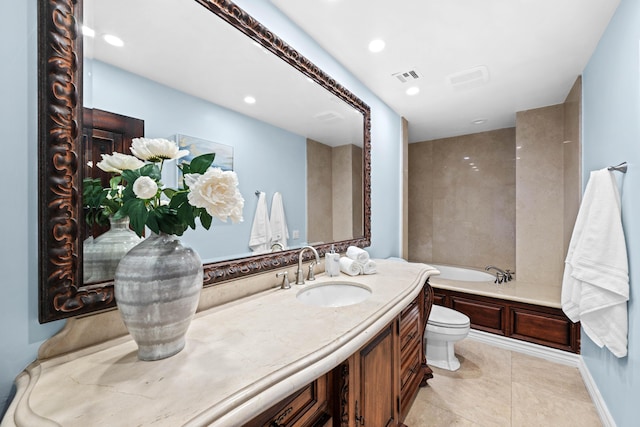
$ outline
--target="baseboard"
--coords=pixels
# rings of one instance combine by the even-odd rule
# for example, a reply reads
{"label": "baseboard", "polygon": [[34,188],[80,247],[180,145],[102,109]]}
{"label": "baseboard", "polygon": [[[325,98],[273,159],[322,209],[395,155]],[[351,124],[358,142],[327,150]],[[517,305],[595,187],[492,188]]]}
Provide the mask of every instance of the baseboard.
{"label": "baseboard", "polygon": [[584,362],[584,360],[581,356],[579,365],[578,367],[588,392],[592,399],[596,408],[596,410],[604,427],[616,427],[616,423],[611,415],[605,402],[588,368]]}
{"label": "baseboard", "polygon": [[599,417],[604,427],[617,427],[600,392],[583,359],[580,355],[543,346],[472,329],[467,338],[497,347],[541,358],[557,363],[578,368],[588,392],[594,404]]}
{"label": "baseboard", "polygon": [[540,345],[519,340],[471,329],[468,338],[491,345],[513,351],[541,358],[557,363],[574,367],[579,367],[581,359],[580,355]]}

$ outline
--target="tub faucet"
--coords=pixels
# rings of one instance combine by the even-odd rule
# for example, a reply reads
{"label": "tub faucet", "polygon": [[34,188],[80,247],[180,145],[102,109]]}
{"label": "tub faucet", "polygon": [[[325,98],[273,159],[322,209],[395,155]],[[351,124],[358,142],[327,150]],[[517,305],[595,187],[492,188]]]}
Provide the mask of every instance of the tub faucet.
{"label": "tub faucet", "polygon": [[507,273],[503,270],[495,266],[491,265],[485,267],[486,272],[487,271],[494,270],[496,271],[496,278],[494,282],[494,283],[499,284],[507,281],[511,279],[507,279]]}
{"label": "tub faucet", "polygon": [[[296,285],[301,285],[305,283],[304,277],[304,273],[302,269],[302,263],[304,252],[308,249],[314,253],[315,257],[315,263],[318,264],[320,263],[320,259],[316,249],[311,246],[304,246],[300,251],[298,255],[298,266],[296,274]],[[312,280],[314,279],[311,273],[312,271],[310,268],[310,275],[309,279]]]}

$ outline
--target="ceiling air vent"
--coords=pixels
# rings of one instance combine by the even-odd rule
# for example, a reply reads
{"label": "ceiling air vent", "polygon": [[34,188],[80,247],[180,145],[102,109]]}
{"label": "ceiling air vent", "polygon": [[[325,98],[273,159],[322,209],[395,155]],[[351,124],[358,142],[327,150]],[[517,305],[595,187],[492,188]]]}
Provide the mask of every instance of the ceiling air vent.
{"label": "ceiling air vent", "polygon": [[408,71],[396,73],[392,74],[392,76],[398,79],[401,83],[405,83],[412,82],[421,78],[420,74],[417,70],[413,69]]}
{"label": "ceiling air vent", "polygon": [[478,66],[476,67],[461,71],[450,75],[446,78],[449,85],[450,85],[455,89],[463,90],[478,87],[487,84],[489,81],[489,74],[486,66]]}
{"label": "ceiling air vent", "polygon": [[324,111],[326,112],[322,112],[315,115],[314,118],[324,123],[329,123],[341,120],[343,120],[343,116],[333,111]]}

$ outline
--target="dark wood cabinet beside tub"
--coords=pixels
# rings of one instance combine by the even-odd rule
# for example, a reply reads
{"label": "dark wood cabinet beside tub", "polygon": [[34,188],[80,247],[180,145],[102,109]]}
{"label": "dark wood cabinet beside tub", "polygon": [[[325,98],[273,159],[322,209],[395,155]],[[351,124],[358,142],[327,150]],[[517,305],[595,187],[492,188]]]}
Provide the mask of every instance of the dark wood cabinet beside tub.
{"label": "dark wood cabinet beside tub", "polygon": [[580,323],[572,323],[561,310],[562,309],[519,302],[443,289],[434,289],[434,303],[451,308],[470,317],[472,328],[483,331],[575,353],[580,353]]}

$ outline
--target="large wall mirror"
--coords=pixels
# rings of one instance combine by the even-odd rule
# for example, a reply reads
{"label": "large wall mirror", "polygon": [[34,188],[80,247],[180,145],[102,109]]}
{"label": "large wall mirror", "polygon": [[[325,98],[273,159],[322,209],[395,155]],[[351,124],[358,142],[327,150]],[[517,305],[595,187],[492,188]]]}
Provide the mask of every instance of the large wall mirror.
{"label": "large wall mirror", "polygon": [[[112,277],[90,273],[87,248],[107,230],[85,224],[82,181],[86,177],[101,178],[95,164],[102,154],[127,150],[131,137],[170,138],[196,151],[222,150],[227,166],[237,172],[245,201],[244,222],[237,224],[214,222],[211,230],[189,230],[181,239],[199,252],[204,264],[205,287],[296,263],[301,246],[313,245],[322,256],[333,245],[341,252],[351,245],[363,247],[370,245],[370,111],[367,105],[230,1],[218,0],[50,0],[39,2],[39,61],[40,317],[41,323],[110,308],[115,306]],[[277,191],[282,197],[289,234],[288,245],[254,253],[248,245],[259,192],[264,192],[269,202]],[[123,46],[108,44],[103,37],[108,33],[122,39]],[[170,186],[180,178],[169,174],[162,180]],[[249,95],[255,103],[244,102]]]}

